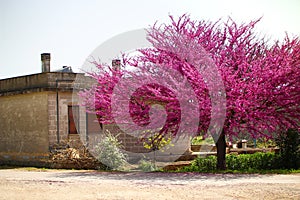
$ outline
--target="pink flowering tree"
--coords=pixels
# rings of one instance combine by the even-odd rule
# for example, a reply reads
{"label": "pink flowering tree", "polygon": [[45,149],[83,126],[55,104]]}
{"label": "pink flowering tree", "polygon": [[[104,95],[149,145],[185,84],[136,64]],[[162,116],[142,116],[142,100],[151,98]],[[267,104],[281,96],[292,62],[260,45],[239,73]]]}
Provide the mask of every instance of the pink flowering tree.
{"label": "pink flowering tree", "polygon": [[[201,134],[205,135],[212,134],[217,147],[217,169],[226,169],[225,155],[226,151],[226,138],[231,139],[241,133],[248,134],[253,138],[271,138],[290,128],[299,129],[300,109],[300,90],[299,86],[300,76],[300,44],[298,38],[291,38],[287,36],[282,42],[278,41],[272,43],[256,36],[253,29],[259,20],[239,25],[230,18],[226,23],[203,21],[193,21],[186,14],[175,20],[171,15],[169,24],[154,25],[148,31],[148,39],[154,47],[140,49],[140,55],[132,57],[124,56],[121,69],[115,69],[103,64],[95,63],[99,71],[90,75],[96,79],[98,84],[91,89],[81,93],[85,100],[85,105],[97,114],[99,121],[104,124],[113,123],[122,124],[127,130],[136,131],[144,136],[151,131],[163,135],[170,135],[174,137],[181,135],[193,136]],[[154,103],[161,106],[153,110],[158,114],[152,115]],[[114,106],[118,102],[128,102],[123,105]],[[139,132],[138,130],[144,130],[145,126],[148,131]],[[133,70],[128,70],[127,66],[131,66]]]}

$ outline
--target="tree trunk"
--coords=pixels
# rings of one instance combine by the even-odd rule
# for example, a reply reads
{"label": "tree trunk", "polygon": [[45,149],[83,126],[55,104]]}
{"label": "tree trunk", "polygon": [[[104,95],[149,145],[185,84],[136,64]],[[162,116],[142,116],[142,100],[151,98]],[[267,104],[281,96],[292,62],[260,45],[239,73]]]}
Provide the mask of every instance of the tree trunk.
{"label": "tree trunk", "polygon": [[216,144],[217,150],[217,169],[220,170],[225,170],[226,168],[226,158],[225,160],[226,152],[226,145],[225,134],[226,133],[222,132]]}

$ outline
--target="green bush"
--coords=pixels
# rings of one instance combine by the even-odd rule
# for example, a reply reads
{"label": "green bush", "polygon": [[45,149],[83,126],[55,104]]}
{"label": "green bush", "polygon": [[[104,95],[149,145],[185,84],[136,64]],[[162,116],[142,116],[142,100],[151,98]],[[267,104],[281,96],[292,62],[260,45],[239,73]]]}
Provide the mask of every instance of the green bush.
{"label": "green bush", "polygon": [[212,171],[216,170],[217,157],[215,156],[210,156],[206,158],[200,157],[199,157],[193,161],[191,166],[192,168],[191,172],[192,171],[198,171],[205,172]]}
{"label": "green bush", "polygon": [[265,170],[276,169],[280,168],[279,162],[279,155],[278,155],[274,153],[257,153],[253,154],[244,154],[238,155],[230,154],[226,156],[226,159],[227,169],[232,170],[249,170],[253,169],[260,170]]}
{"label": "green bush", "polygon": [[153,162],[142,159],[142,160],[139,161],[139,169],[140,169],[145,172],[148,172],[157,170],[157,168]]}
{"label": "green bush", "polygon": [[115,170],[122,169],[125,165],[127,162],[127,155],[122,152],[120,148],[122,147],[116,136],[112,135],[108,130],[105,136],[95,147],[96,157],[100,162],[106,166],[108,170]]}
{"label": "green bush", "polygon": [[[280,158],[279,154],[271,153],[257,153],[253,154],[244,154],[238,155],[232,154],[226,155],[226,161],[227,169],[230,170],[239,170],[244,171],[259,170],[263,170],[280,169],[281,165],[280,164]],[[208,172],[212,172],[216,170],[217,157],[215,156],[210,156],[206,158],[200,157],[199,157],[194,160],[190,166],[184,168],[184,171],[189,171]]]}
{"label": "green bush", "polygon": [[289,129],[288,131],[284,133],[279,135],[276,139],[276,143],[280,149],[280,157],[282,165],[283,168],[290,169],[298,169],[300,166],[300,139],[299,132],[293,129]]}

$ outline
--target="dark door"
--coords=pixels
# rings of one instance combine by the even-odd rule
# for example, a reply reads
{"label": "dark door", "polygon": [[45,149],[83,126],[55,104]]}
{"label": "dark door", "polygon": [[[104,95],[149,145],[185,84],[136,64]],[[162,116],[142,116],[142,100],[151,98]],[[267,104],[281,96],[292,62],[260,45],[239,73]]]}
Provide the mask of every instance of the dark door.
{"label": "dark door", "polygon": [[68,120],[69,134],[78,134],[77,128],[78,129],[79,127],[79,106],[68,106]]}

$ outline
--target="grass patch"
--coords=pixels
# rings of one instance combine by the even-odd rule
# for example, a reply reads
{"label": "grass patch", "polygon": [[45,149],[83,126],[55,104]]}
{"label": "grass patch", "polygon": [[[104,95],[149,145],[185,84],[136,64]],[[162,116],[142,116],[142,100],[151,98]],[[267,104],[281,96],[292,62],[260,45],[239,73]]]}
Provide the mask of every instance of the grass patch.
{"label": "grass patch", "polygon": [[46,171],[51,170],[47,168],[31,167],[26,167],[18,166],[14,166],[2,165],[4,166],[0,166],[0,169],[14,169],[18,170],[31,171]]}
{"label": "grass patch", "polygon": [[1,165],[0,164],[0,169],[11,169],[20,168],[16,166],[15,166]]}
{"label": "grass patch", "polygon": [[37,172],[35,171],[41,172],[45,172],[50,170],[46,168],[29,167],[20,167],[15,169],[18,169],[26,171],[30,171]]}

